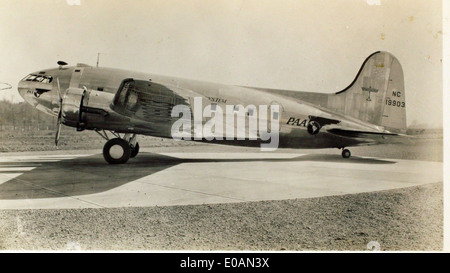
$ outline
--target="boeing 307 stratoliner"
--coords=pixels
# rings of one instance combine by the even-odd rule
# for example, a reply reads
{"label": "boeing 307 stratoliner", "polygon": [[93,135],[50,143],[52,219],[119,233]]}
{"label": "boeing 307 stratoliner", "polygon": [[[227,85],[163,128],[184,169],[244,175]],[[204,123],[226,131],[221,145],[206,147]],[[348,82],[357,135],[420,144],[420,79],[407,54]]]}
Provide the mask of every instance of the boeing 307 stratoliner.
{"label": "boeing 307 stratoliner", "polygon": [[[59,118],[55,140],[56,145],[59,139],[61,124],[77,128],[78,131],[94,130],[107,140],[103,150],[104,159],[111,164],[124,163],[139,153],[139,146],[136,136],[140,134],[168,138],[172,137],[172,127],[179,117],[171,114],[176,105],[185,105],[193,114],[199,106],[202,113],[206,106],[213,112],[217,107],[225,109],[227,105],[278,105],[278,112],[269,112],[268,119],[276,122],[279,132],[278,148],[340,148],[345,159],[351,156],[347,147],[391,143],[401,140],[406,132],[406,108],[403,72],[399,61],[389,52],[376,52],[367,57],[352,83],[341,91],[330,94],[227,85],[183,79],[102,67],[95,67],[84,64],[70,66],[60,60],[56,68],[37,71],[28,75],[18,83],[18,91],[25,100],[39,110]],[[258,135],[256,140],[247,138],[243,139],[217,138],[211,142],[231,145],[252,146],[260,145],[264,140]],[[255,113],[247,110],[246,117],[248,129],[248,121]],[[196,107],[194,100],[200,97],[204,103]],[[201,118],[201,124],[208,123],[208,118]],[[107,131],[116,136],[110,140]],[[194,136],[194,122],[190,131]],[[260,116],[255,117],[261,123]],[[206,141],[204,136],[200,141]]]}

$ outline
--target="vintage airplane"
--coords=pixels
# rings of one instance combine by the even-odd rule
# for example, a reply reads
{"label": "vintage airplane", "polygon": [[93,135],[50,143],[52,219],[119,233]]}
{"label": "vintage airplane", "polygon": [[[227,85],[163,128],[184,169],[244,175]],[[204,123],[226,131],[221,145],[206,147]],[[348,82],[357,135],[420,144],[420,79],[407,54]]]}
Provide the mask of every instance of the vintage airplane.
{"label": "vintage airplane", "polygon": [[[403,72],[399,62],[391,53],[378,51],[367,57],[352,83],[341,91],[329,94],[237,86],[232,86],[122,70],[84,65],[69,66],[60,60],[57,68],[42,70],[27,75],[18,85],[18,91],[25,100],[39,110],[58,117],[58,125],[55,140],[57,145],[62,124],[82,130],[94,130],[107,140],[103,150],[104,159],[111,164],[124,163],[139,153],[139,145],[136,138],[138,134],[170,138],[172,126],[180,117],[170,115],[175,105],[185,105],[195,112],[194,97],[203,97],[202,111],[206,106],[213,110],[217,106],[236,105],[279,105],[279,113],[272,112],[270,118],[279,123],[279,148],[340,148],[345,159],[351,156],[350,151],[346,147],[400,142],[406,131],[406,108]],[[256,146],[263,142],[260,138],[256,140],[227,140],[213,140],[214,143],[248,146]],[[106,131],[111,132],[115,137],[110,140]],[[247,118],[256,114],[248,112]],[[208,119],[204,118],[201,122],[206,123]],[[206,141],[204,137],[199,141]]]}

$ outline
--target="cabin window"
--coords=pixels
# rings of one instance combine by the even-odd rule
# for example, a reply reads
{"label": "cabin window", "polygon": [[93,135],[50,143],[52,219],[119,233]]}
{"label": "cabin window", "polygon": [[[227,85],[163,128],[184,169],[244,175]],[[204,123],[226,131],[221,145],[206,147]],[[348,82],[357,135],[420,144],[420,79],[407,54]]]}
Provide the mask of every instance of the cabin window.
{"label": "cabin window", "polygon": [[123,106],[125,105],[125,100],[128,90],[133,82],[131,81],[124,83],[118,98],[117,103],[118,105]]}
{"label": "cabin window", "polygon": [[31,74],[29,75],[22,80],[25,81],[29,81],[38,82],[47,83],[51,83],[53,78],[51,76],[39,75],[33,75]]}
{"label": "cabin window", "polygon": [[124,80],[119,89],[117,96],[115,100],[115,104],[129,111],[135,112],[138,110],[139,92],[139,88],[136,84],[134,80],[130,79],[125,79],[127,80]]}
{"label": "cabin window", "polygon": [[37,76],[35,79],[35,81],[42,82],[46,79],[42,76]]}
{"label": "cabin window", "polygon": [[100,91],[104,91],[104,88],[102,87],[98,87],[97,90]]}
{"label": "cabin window", "polygon": [[24,80],[29,81],[34,81],[36,79],[37,75],[30,75]]}
{"label": "cabin window", "polygon": [[128,94],[127,98],[126,107],[127,109],[131,111],[135,111],[136,109],[137,104],[138,96],[135,90],[131,90]]}
{"label": "cabin window", "polygon": [[217,104],[216,103],[212,103],[211,106],[211,111],[216,111]]}

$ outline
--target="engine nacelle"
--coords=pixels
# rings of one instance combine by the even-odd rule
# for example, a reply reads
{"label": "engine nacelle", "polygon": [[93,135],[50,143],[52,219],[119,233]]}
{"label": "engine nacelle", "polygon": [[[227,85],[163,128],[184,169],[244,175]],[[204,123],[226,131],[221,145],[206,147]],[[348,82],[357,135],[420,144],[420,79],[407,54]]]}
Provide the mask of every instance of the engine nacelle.
{"label": "engine nacelle", "polygon": [[67,89],[63,98],[62,105],[62,112],[63,124],[68,126],[75,127],[79,128],[82,123],[82,109],[85,96],[87,91],[85,89],[77,88],[71,88]]}

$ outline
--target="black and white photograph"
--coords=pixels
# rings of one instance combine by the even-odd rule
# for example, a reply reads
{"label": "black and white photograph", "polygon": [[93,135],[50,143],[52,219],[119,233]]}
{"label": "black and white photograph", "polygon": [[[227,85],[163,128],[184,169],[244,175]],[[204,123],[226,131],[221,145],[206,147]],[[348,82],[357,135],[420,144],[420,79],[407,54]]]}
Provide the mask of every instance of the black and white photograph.
{"label": "black and white photograph", "polygon": [[[437,0],[147,0],[0,0],[0,252],[175,252],[278,253],[337,252],[445,252],[444,219],[444,68],[444,2]],[[257,259],[214,261],[179,260],[178,268],[249,267],[270,267],[270,260],[262,257]]]}

